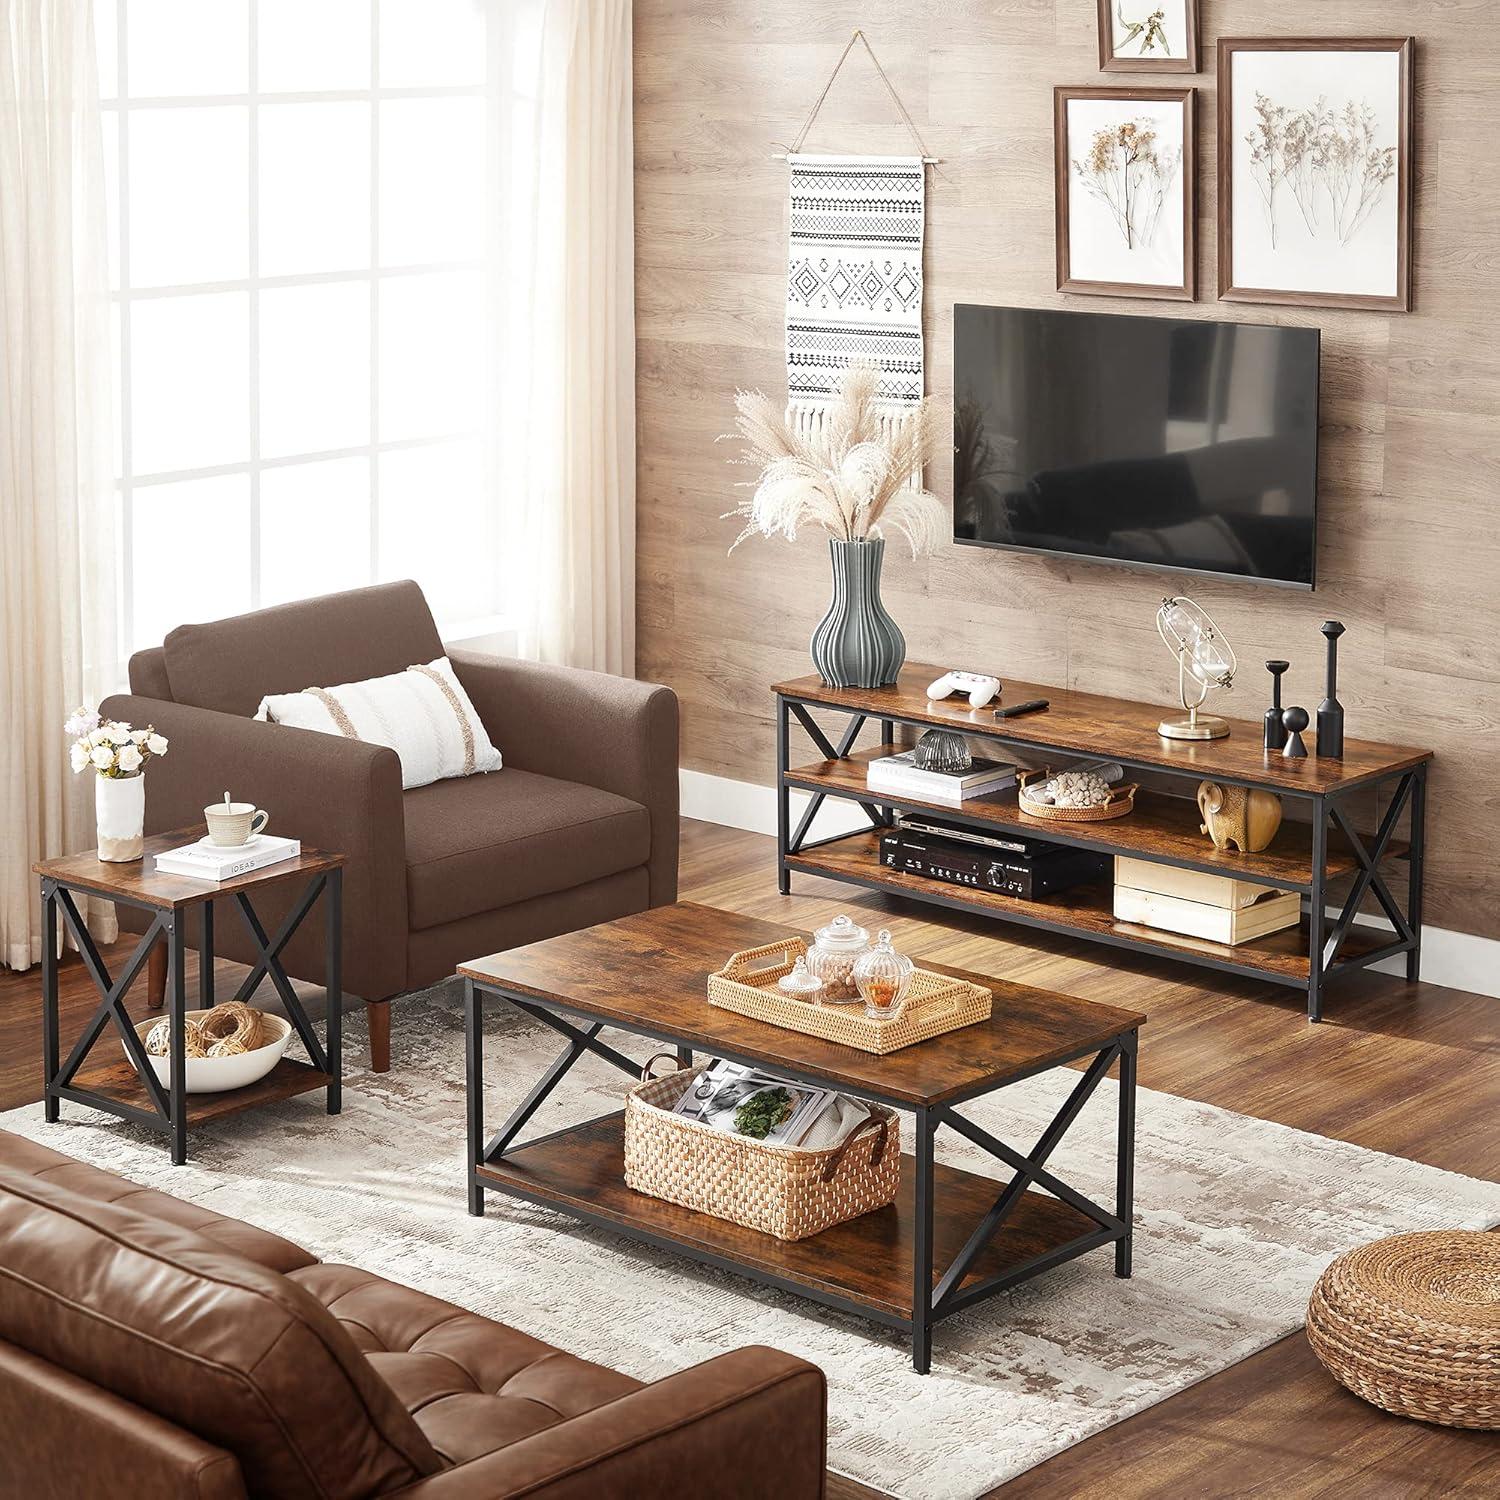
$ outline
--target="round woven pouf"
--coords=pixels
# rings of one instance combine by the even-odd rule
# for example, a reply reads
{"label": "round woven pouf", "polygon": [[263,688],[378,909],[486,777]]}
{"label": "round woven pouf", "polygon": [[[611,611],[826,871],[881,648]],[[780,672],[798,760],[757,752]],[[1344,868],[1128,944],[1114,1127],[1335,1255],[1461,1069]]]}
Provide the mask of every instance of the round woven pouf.
{"label": "round woven pouf", "polygon": [[1435,1231],[1399,1235],[1348,1251],[1329,1266],[1316,1284],[1308,1309],[1307,1334],[1315,1354],[1335,1378],[1357,1395],[1383,1410],[1441,1425],[1482,1429],[1500,1428],[1500,1233]]}

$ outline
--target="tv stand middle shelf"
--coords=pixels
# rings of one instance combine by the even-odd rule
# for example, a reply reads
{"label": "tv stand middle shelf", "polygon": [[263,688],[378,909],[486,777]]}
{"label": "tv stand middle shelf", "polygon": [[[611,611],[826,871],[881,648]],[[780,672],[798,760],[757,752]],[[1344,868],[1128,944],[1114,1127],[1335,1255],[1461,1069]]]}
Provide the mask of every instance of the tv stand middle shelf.
{"label": "tv stand middle shelf", "polygon": [[[1325,984],[1349,970],[1404,954],[1408,978],[1419,978],[1427,768],[1431,751],[1348,739],[1342,759],[1289,760],[1262,750],[1259,723],[1235,722],[1228,740],[1193,743],[1163,741],[1155,732],[1161,708],[1025,683],[1007,682],[1002,702],[1049,698],[1047,712],[998,721],[991,710],[972,710],[963,699],[928,701],[924,686],[942,674],[934,667],[908,664],[895,686],[873,690],[833,688],[811,677],[777,685],[778,880],[784,894],[794,873],[808,874],[1044,930],[1269,980],[1305,991],[1310,1019],[1320,1019]],[[1034,901],[881,866],[879,835],[902,812],[922,812],[957,824],[1230,877],[1302,895],[1302,925],[1230,945],[1115,919],[1110,885],[1081,886]],[[1013,793],[951,805],[868,788],[869,762],[898,750],[896,726],[919,732],[934,725],[992,743],[996,757],[1055,767],[1087,758],[1121,762],[1130,778],[1144,780],[1131,815],[1112,821],[1073,824],[1032,818],[1021,810]],[[1285,818],[1271,847],[1256,854],[1221,853],[1201,831],[1194,791],[1206,779],[1264,789],[1304,806],[1311,820]],[[859,805],[870,821],[868,830],[812,839],[818,810],[829,797]],[[1380,800],[1373,834],[1356,828],[1354,803]],[[799,727],[822,758],[810,762],[792,755],[792,735]],[[794,830],[788,800],[794,788],[814,799]],[[859,732],[872,719],[880,726],[881,745],[857,750]],[[842,733],[830,738],[818,716],[842,718]],[[1379,925],[1357,921],[1368,904]],[[1395,881],[1390,866],[1404,861],[1404,881]]]}

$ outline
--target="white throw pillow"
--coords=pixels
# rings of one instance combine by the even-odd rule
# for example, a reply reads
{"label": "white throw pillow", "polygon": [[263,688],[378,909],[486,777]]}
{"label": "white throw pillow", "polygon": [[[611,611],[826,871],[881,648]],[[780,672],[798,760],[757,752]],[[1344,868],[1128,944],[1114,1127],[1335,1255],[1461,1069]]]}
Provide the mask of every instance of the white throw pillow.
{"label": "white throw pillow", "polygon": [[502,767],[502,759],[446,657],[384,677],[327,688],[311,687],[295,693],[263,697],[255,717],[280,724],[335,734],[393,748],[401,761],[404,790]]}

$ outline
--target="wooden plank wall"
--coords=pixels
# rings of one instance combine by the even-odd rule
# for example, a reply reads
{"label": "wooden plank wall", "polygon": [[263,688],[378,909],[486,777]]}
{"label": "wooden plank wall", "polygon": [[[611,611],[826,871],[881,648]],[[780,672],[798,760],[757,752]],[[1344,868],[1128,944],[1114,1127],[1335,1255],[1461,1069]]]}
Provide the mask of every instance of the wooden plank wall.
{"label": "wooden plank wall", "polygon": [[[1313,595],[951,547],[922,562],[888,552],[886,600],[907,634],[911,657],[1168,703],[1176,675],[1152,622],[1166,587],[1192,593],[1218,618],[1245,665],[1228,711],[1255,718],[1268,701],[1264,657],[1291,658],[1287,701],[1314,707],[1321,694],[1322,619],[1346,621],[1340,684],[1351,733],[1435,747],[1427,920],[1443,926],[1500,937],[1494,845],[1500,837],[1500,515],[1500,184],[1495,101],[1500,95],[1500,32],[1491,0],[1345,0],[1312,16],[1304,0],[1202,0],[1201,61],[1199,104],[1201,300],[1187,315],[1321,326],[1324,339],[1320,586]],[[1180,314],[1180,304],[1060,296],[1053,288],[1052,86],[1124,80],[1098,74],[1093,0],[635,0],[639,674],[673,685],[683,700],[683,764],[740,780],[769,782],[774,761],[770,682],[809,670],[805,644],[827,601],[827,561],[820,544],[749,543],[728,557],[738,472],[726,464],[735,387],[781,392],[787,169],[768,155],[795,132],[854,25],[863,25],[933,152],[946,162],[929,184],[926,312],[929,389],[951,393],[951,305],[964,301]],[[1348,34],[1418,34],[1414,311],[1409,315],[1236,306],[1215,302],[1214,47],[1219,35],[1304,35],[1314,25]],[[851,56],[807,145],[812,150],[905,150],[905,137],[868,63]],[[928,481],[947,498],[947,462]]]}

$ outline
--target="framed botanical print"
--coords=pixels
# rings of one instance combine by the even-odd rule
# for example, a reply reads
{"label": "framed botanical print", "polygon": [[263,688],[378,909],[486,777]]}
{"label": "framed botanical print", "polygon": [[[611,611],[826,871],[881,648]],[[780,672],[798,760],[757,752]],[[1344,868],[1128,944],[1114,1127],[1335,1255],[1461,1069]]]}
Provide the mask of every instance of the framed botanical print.
{"label": "framed botanical print", "polygon": [[1102,71],[1170,73],[1174,72],[1196,73],[1199,69],[1197,43],[1199,0],[1097,0],[1100,66]]}
{"label": "framed botanical print", "polygon": [[1195,90],[1191,88],[1061,87],[1055,90],[1055,160],[1057,289],[1106,295],[1194,300],[1196,291]]}
{"label": "framed botanical print", "polygon": [[1218,54],[1218,295],[1225,300],[1406,311],[1410,307],[1413,125],[1412,38],[1221,39]]}

